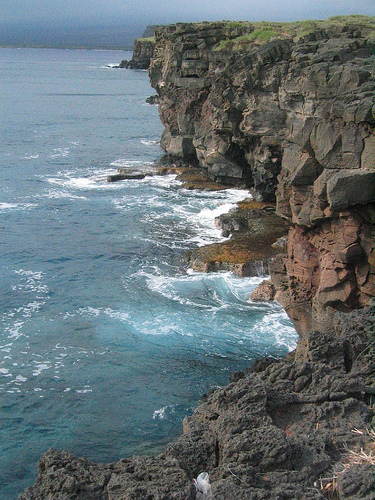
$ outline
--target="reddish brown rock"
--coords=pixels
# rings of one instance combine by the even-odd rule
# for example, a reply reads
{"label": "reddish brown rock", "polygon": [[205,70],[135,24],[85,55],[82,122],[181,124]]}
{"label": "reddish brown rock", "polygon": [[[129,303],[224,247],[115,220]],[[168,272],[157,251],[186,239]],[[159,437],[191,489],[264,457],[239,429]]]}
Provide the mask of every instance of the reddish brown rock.
{"label": "reddish brown rock", "polygon": [[250,297],[251,301],[264,301],[266,302],[274,300],[275,296],[276,290],[271,280],[264,280],[252,293]]}
{"label": "reddish brown rock", "polygon": [[276,260],[272,265],[272,274],[277,291],[276,298],[284,307],[293,320],[298,332],[302,335],[317,327],[321,332],[330,328],[335,311],[346,312],[369,305],[375,293],[375,267],[370,264],[374,251],[375,244],[370,236],[372,224],[357,212],[348,213],[339,218],[334,219],[312,229],[296,227],[290,230],[288,238],[288,254]]}

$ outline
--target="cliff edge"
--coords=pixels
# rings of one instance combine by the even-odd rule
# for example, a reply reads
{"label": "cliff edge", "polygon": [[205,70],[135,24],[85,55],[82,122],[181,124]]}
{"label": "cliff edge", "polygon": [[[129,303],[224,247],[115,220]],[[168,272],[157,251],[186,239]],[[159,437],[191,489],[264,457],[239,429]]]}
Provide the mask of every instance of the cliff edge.
{"label": "cliff edge", "polygon": [[131,500],[151,499],[180,500],[200,498],[191,480],[204,470],[210,474],[213,497],[218,500],[235,500],[374,499],[375,489],[375,444],[374,421],[375,372],[375,112],[374,99],[375,81],[374,18],[355,16],[319,22],[279,23],[216,23],[182,24],[155,28],[155,49],[150,68],[150,79],[160,98],[159,111],[165,128],[161,144],[169,154],[199,164],[208,177],[232,185],[250,187],[263,202],[276,202],[277,213],[289,226],[287,252],[273,260],[271,272],[277,296],[293,321],[300,336],[297,350],[282,360],[259,359],[247,372],[234,375],[230,384],[205,395],[193,415],[185,419],[182,436],[158,457],[135,457],[101,466],[52,449],[40,459],[37,482],[20,496],[20,500],[66,499]]}
{"label": "cliff edge", "polygon": [[133,43],[133,54],[131,60],[124,60],[119,64],[118,68],[133,69],[138,69],[145,70],[149,68],[150,62],[153,56],[154,52],[155,43],[154,32],[155,26],[149,25],[146,29],[143,34],[141,38],[135,39]]}

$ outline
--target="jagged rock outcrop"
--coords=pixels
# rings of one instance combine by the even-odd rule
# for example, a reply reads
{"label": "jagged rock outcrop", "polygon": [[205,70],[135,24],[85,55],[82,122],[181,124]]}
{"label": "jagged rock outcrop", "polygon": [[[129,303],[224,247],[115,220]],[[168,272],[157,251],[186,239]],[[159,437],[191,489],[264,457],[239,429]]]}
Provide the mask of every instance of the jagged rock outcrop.
{"label": "jagged rock outcrop", "polygon": [[156,25],[147,25],[143,33],[142,34],[141,38],[150,38],[154,37]]}
{"label": "jagged rock outcrop", "polygon": [[276,291],[274,286],[271,280],[264,280],[258,286],[252,293],[250,297],[251,300],[253,301],[268,302],[274,300],[275,295]]}
{"label": "jagged rock outcrop", "polygon": [[289,226],[275,214],[274,204],[256,201],[251,199],[238,203],[237,207],[228,213],[220,216],[215,219],[216,226],[221,230],[224,236],[232,236],[228,240],[199,247],[185,253],[185,257],[188,262],[189,268],[199,272],[206,272],[226,270],[234,273],[242,277],[249,276],[269,275],[269,262],[281,253],[281,249],[274,245],[277,240],[286,236]]}
{"label": "jagged rock outcrop", "polygon": [[132,69],[148,69],[150,64],[151,58],[153,57],[154,51],[155,41],[153,37],[147,38],[134,39],[133,50],[133,55],[131,61],[124,60],[119,64],[119,68]]}
{"label": "jagged rock outcrop", "polygon": [[[300,220],[305,211],[296,208],[304,204],[301,195],[308,196],[302,187],[313,183],[325,169],[336,170],[320,180],[321,191],[330,179],[329,200],[340,192],[340,182],[331,178],[337,169],[359,169],[357,177],[363,176],[363,184],[372,179],[371,173],[362,173],[361,169],[374,170],[373,97],[374,86],[373,69],[374,45],[369,42],[367,34],[375,26],[355,17],[352,23],[316,23],[316,28],[297,39],[295,24],[273,26],[276,35],[267,43],[257,43],[256,33],[265,33],[252,23],[217,23],[181,24],[156,28],[155,56],[150,67],[150,80],[160,97],[160,115],[165,128],[161,145],[171,154],[186,157],[197,157],[202,168],[206,168],[209,175],[231,183],[252,186],[268,201],[274,197],[278,176],[282,169],[286,190],[279,193],[280,208],[288,203],[291,187],[298,186],[299,194],[289,215]],[[370,189],[362,194],[365,203],[374,195]],[[336,200],[334,208],[344,201]]]}

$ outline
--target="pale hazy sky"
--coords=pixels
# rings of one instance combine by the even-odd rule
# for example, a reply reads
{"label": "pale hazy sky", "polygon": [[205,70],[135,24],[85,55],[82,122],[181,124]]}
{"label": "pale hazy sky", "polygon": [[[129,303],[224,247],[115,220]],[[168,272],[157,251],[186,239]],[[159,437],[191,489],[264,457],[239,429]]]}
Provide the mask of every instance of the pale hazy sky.
{"label": "pale hazy sky", "polygon": [[60,25],[73,22],[95,24],[119,23],[124,24],[162,24],[181,21],[224,20],[266,20],[285,21],[303,19],[323,19],[335,15],[360,14],[375,15],[375,0],[224,0],[99,0],[0,0],[0,21],[7,24],[30,22],[53,24]]}

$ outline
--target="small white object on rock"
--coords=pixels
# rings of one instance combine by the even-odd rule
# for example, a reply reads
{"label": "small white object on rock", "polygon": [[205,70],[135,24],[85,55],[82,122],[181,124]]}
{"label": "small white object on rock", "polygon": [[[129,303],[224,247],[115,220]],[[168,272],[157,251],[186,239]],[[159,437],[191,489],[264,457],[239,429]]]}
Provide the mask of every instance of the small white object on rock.
{"label": "small white object on rock", "polygon": [[212,496],[211,485],[209,481],[209,476],[207,472],[203,472],[198,475],[197,479],[193,480],[195,487],[197,491],[196,496],[196,500],[211,500]]}

